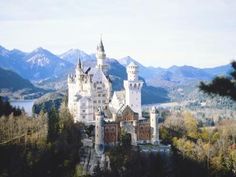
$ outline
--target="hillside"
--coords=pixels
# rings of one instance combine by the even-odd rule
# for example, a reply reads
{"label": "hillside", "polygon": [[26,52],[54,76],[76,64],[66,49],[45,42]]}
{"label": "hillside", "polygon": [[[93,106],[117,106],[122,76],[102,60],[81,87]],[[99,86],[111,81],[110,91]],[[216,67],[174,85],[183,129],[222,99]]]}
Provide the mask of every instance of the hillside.
{"label": "hillside", "polygon": [[30,94],[33,98],[33,96],[37,97],[41,95],[47,91],[44,90],[36,87],[28,80],[24,79],[20,76],[14,72],[9,70],[6,70],[2,68],[0,68],[0,90],[1,96],[16,96],[17,98],[17,94],[20,97],[24,95],[27,97],[27,95],[30,96]]}

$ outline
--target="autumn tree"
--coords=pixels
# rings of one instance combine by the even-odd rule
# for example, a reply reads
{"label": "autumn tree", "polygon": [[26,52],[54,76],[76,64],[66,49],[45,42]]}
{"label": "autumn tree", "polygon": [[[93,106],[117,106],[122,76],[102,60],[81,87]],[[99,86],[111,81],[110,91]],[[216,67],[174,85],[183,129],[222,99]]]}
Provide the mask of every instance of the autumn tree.
{"label": "autumn tree", "polygon": [[184,126],[186,130],[188,136],[192,138],[197,138],[198,134],[198,122],[195,117],[194,117],[188,112],[187,112],[183,114],[184,118]]}

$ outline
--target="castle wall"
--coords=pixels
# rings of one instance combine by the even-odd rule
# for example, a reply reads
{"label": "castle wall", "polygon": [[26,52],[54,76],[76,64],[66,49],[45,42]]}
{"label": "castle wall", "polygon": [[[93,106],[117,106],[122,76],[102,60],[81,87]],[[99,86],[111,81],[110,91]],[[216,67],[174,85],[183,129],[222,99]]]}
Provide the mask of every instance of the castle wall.
{"label": "castle wall", "polygon": [[114,145],[118,143],[119,139],[120,132],[120,128],[119,123],[118,123],[112,122],[114,123],[106,123],[104,126],[104,143],[107,144]]}
{"label": "castle wall", "polygon": [[141,141],[150,142],[151,138],[151,130],[150,123],[148,122],[139,122],[137,128],[137,140],[143,142]]}

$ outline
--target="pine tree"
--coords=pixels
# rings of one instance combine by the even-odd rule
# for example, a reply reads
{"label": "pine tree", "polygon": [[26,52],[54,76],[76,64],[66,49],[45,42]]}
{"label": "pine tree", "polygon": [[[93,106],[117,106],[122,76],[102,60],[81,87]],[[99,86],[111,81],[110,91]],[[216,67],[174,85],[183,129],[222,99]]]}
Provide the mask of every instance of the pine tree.
{"label": "pine tree", "polygon": [[59,115],[56,109],[54,108],[56,107],[52,107],[52,108],[48,114],[48,140],[49,142],[53,142],[55,141],[59,134]]}
{"label": "pine tree", "polygon": [[215,78],[210,82],[212,83],[207,84],[203,82],[201,82],[199,86],[200,90],[208,94],[212,95],[216,95],[225,96],[230,98],[235,101],[236,101],[236,61],[233,61],[231,64],[233,70],[230,74],[230,76],[226,77],[219,77],[219,76]]}

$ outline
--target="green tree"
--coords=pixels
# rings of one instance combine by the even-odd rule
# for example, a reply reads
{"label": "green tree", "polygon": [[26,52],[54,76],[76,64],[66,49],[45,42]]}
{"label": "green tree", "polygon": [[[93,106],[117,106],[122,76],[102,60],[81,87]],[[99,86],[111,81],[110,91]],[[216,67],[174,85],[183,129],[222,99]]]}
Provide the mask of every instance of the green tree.
{"label": "green tree", "polygon": [[48,114],[48,141],[50,142],[54,142],[56,139],[58,137],[60,128],[59,127],[59,115],[56,109],[54,108],[56,107],[53,107]]}
{"label": "green tree", "polygon": [[131,145],[131,135],[127,133],[124,131],[122,131],[120,137],[122,147],[124,147],[126,149],[130,149]]}
{"label": "green tree", "polygon": [[62,132],[64,128],[69,127],[73,124],[73,118],[68,109],[65,102],[62,102],[62,103],[59,110],[59,130],[60,134]]}
{"label": "green tree", "polygon": [[233,61],[231,64],[233,71],[231,72],[229,77],[220,77],[218,76],[211,81],[211,83],[207,84],[203,82],[201,82],[199,86],[200,90],[201,90],[206,93],[211,95],[217,94],[215,95],[225,96],[229,97],[235,101],[236,101],[236,61]]}

